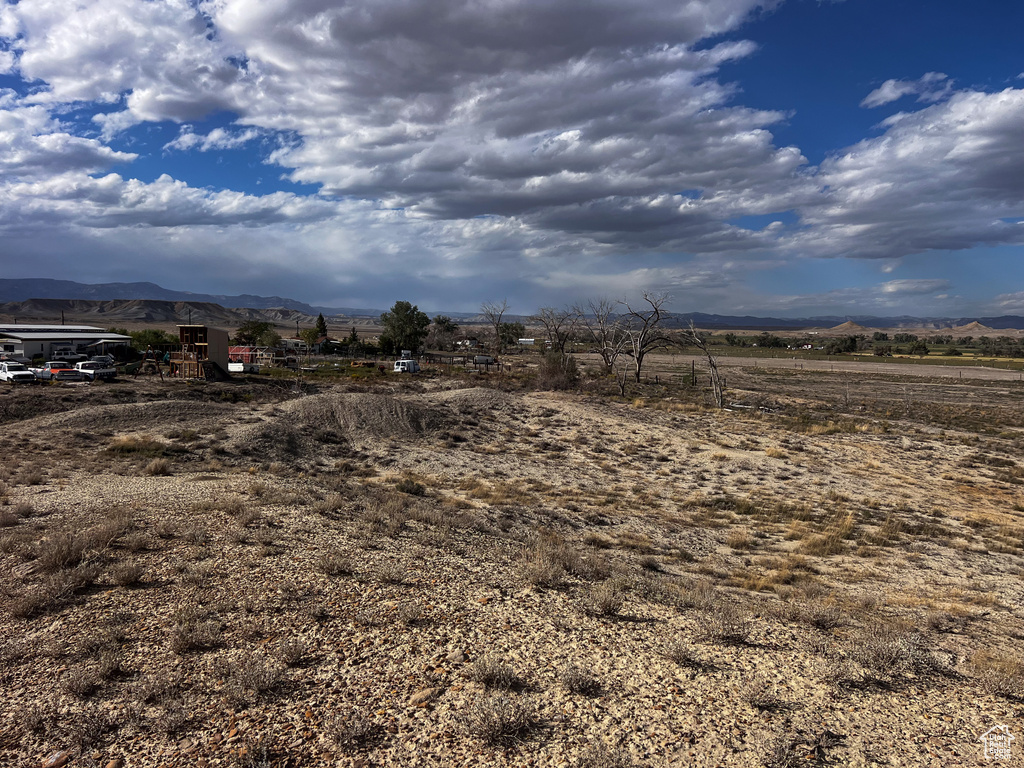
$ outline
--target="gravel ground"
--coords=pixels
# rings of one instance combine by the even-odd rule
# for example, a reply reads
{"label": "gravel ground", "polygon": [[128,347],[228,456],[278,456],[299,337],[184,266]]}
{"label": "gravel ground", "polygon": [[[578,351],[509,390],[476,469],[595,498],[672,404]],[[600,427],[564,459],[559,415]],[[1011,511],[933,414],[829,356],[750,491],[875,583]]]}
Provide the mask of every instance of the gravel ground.
{"label": "gravel ground", "polygon": [[244,400],[210,390],[203,399],[147,382],[130,402],[105,402],[77,393],[62,411],[19,420],[3,439],[0,500],[0,765],[249,766],[591,766],[976,765],[983,762],[979,736],[999,723],[1021,738],[1024,697],[1024,566],[1020,442],[1017,432],[940,430],[929,422],[797,414],[798,399],[776,391],[782,410],[711,412],[685,393],[622,402],[594,394],[515,392],[438,383],[365,392],[340,387],[297,398],[269,392]]}

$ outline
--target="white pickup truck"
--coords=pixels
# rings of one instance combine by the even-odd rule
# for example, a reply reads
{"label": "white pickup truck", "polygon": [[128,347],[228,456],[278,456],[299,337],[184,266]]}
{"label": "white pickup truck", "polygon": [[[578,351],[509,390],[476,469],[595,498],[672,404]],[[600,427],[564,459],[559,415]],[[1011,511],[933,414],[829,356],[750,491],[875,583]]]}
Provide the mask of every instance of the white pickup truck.
{"label": "white pickup truck", "polygon": [[0,382],[4,382],[12,384],[31,383],[35,382],[36,378],[34,373],[27,368],[23,363],[5,361],[0,363]]}
{"label": "white pickup truck", "polygon": [[116,368],[103,362],[94,360],[89,360],[76,363],[74,369],[81,372],[83,379],[87,381],[110,380],[115,378],[117,373]]}
{"label": "white pickup truck", "polygon": [[37,379],[44,381],[83,381],[83,375],[81,371],[76,370],[67,362],[60,360],[45,362],[41,367],[28,369],[34,374]]}

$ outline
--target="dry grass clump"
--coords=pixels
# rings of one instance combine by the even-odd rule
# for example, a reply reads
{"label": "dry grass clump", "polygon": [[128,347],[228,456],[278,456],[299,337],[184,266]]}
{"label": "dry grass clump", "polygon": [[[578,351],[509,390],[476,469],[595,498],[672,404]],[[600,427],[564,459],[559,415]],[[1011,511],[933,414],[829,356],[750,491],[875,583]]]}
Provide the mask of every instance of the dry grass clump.
{"label": "dry grass clump", "polygon": [[148,435],[126,435],[116,437],[112,440],[106,449],[108,453],[123,455],[134,455],[158,458],[164,456],[167,450],[166,444]]}
{"label": "dry grass clump", "polygon": [[704,641],[738,645],[748,642],[753,626],[749,614],[743,609],[731,603],[721,602],[702,612],[698,620],[698,636]]}
{"label": "dry grass clump", "polygon": [[576,764],[576,768],[632,768],[635,764],[631,758],[622,750],[612,748],[600,741],[598,744],[590,746],[579,758]]}
{"label": "dry grass clump", "polygon": [[599,557],[584,557],[568,542],[555,532],[543,529],[529,543],[523,554],[522,577],[527,583],[543,587],[556,588],[565,583],[567,576],[572,575],[589,580],[607,577],[608,567],[606,561]]}
{"label": "dry grass clump", "polygon": [[615,580],[608,580],[590,588],[585,606],[588,613],[600,616],[614,616],[619,614],[625,602],[624,592],[619,582]]}
{"label": "dry grass clump", "polygon": [[691,643],[685,639],[676,637],[671,640],[666,646],[663,653],[666,658],[682,667],[695,670],[704,669],[707,665],[697,654]]}
{"label": "dry grass clump", "polygon": [[355,571],[349,554],[337,549],[332,549],[323,553],[318,559],[316,564],[318,570],[328,576],[350,575]]}
{"label": "dry grass clump", "polygon": [[564,688],[571,693],[587,696],[597,696],[601,690],[600,681],[589,673],[587,669],[579,664],[571,663],[562,669],[559,674],[559,679]]}
{"label": "dry grass clump", "polygon": [[988,652],[980,652],[970,659],[969,667],[973,677],[982,689],[988,692],[1018,701],[1024,700],[1024,660],[1018,657]]}
{"label": "dry grass clump", "polygon": [[484,655],[471,664],[467,671],[468,677],[475,682],[482,684],[488,689],[508,690],[522,688],[524,684],[522,679],[516,674],[512,668],[495,655]]}
{"label": "dry grass clump", "polygon": [[464,719],[465,732],[489,745],[508,745],[520,740],[533,726],[535,716],[533,708],[519,700],[503,694],[494,694],[476,702],[469,708]]}
{"label": "dry grass clump", "polygon": [[179,655],[183,655],[191,651],[200,651],[209,650],[221,646],[224,641],[220,625],[216,622],[208,619],[199,611],[193,608],[187,608],[178,612],[175,623],[172,625],[169,638],[169,646],[172,652]]}
{"label": "dry grass clump", "polygon": [[762,677],[755,677],[754,680],[745,683],[740,695],[741,699],[750,706],[762,711],[773,711],[783,706],[783,701],[777,694],[773,685],[766,679]]}
{"label": "dry grass clump", "polygon": [[309,646],[306,641],[297,637],[287,638],[278,642],[275,647],[275,654],[286,666],[299,666],[306,658],[309,651]]}
{"label": "dry grass clump", "polygon": [[73,568],[81,564],[93,554],[109,545],[111,539],[106,535],[107,531],[94,529],[86,532],[61,531],[40,541],[36,549],[36,564],[41,573],[50,573],[63,569]]}
{"label": "dry grass clump", "polygon": [[156,458],[149,462],[143,469],[143,474],[150,476],[166,476],[171,474],[171,463],[165,458]]}
{"label": "dry grass clump", "polygon": [[258,657],[247,656],[237,661],[229,662],[221,672],[225,681],[223,691],[228,700],[235,704],[242,704],[251,702],[274,691],[282,685],[286,678],[282,669],[276,665]]}
{"label": "dry grass clump", "polygon": [[348,712],[339,714],[328,724],[325,730],[330,740],[338,751],[342,753],[352,753],[367,750],[382,740],[384,731],[374,720],[364,713],[355,709]]}
{"label": "dry grass clump", "polygon": [[141,564],[135,563],[119,563],[110,569],[109,574],[112,581],[119,586],[126,587],[135,585],[140,583],[145,572],[145,568]]}

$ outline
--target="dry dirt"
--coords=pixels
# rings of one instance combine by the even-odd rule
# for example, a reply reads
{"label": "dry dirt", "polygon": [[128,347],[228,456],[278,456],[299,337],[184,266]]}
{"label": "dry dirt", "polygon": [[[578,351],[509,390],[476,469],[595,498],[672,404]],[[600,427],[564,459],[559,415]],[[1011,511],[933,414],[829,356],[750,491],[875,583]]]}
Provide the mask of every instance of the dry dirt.
{"label": "dry dirt", "polygon": [[627,401],[613,396],[611,382],[588,380],[578,392],[537,392],[521,380],[444,378],[321,386],[301,393],[256,382],[214,384],[144,381],[0,391],[0,765],[53,765],[198,766],[618,766],[985,765],[981,735],[1000,724],[1016,735],[1012,766],[1024,749],[1024,540],[1024,410],[1020,383],[763,370],[730,372],[730,411],[709,409],[704,392],[672,383],[637,385]]}

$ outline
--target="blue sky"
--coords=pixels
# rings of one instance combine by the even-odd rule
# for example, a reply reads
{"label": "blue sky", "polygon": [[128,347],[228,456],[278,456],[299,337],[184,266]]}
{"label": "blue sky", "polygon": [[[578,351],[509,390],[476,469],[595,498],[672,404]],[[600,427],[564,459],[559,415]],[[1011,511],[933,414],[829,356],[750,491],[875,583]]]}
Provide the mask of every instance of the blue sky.
{"label": "blue sky", "polygon": [[506,298],[516,313],[598,297],[634,299],[643,292],[668,293],[674,310],[767,315],[857,314],[946,316],[1024,314],[1024,3],[755,0],[440,0],[423,5],[399,0],[165,0],[23,0],[0,5],[0,147],[0,260],[3,275],[103,282],[147,280],[181,291],[281,295],[326,306],[386,306],[402,298],[429,310],[473,311],[483,302]]}

